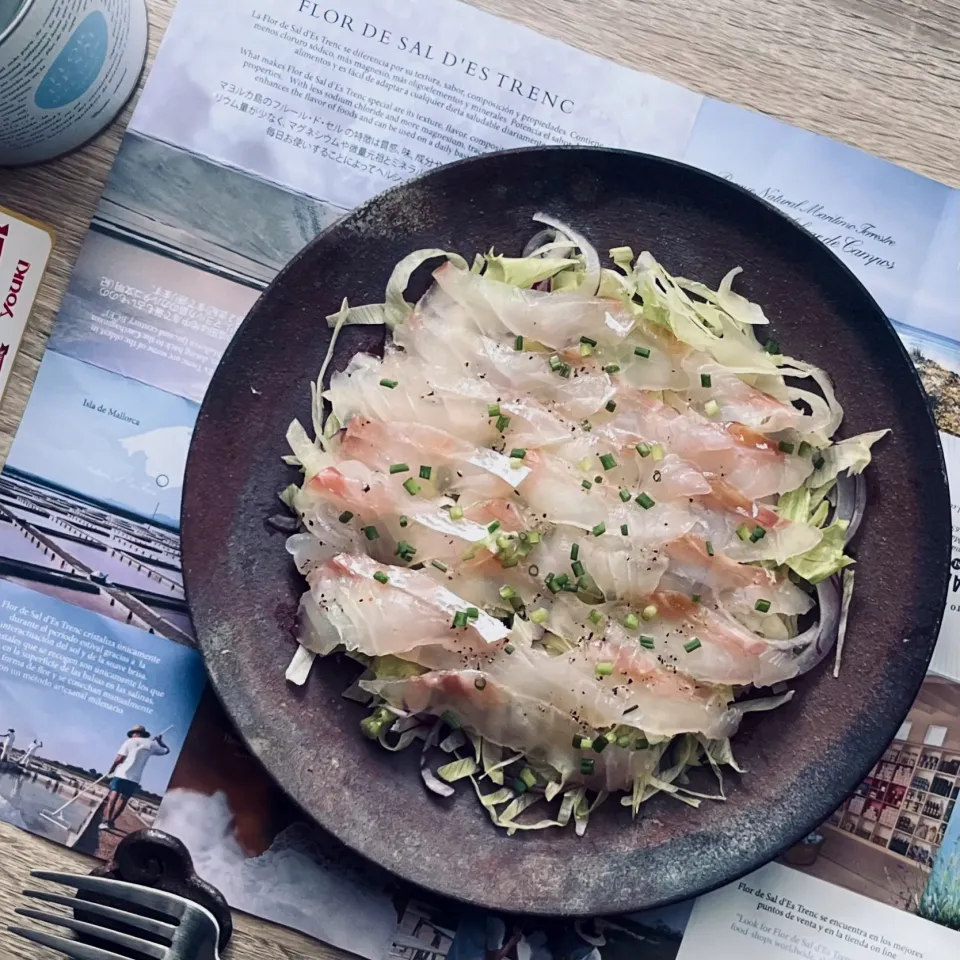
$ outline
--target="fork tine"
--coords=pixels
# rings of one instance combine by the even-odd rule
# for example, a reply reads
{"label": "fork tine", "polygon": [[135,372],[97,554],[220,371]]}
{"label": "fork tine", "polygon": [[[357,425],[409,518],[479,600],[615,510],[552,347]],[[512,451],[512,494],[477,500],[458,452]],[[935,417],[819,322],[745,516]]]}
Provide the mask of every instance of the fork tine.
{"label": "fork tine", "polygon": [[57,951],[74,960],[127,960],[121,955],[82,943],[82,942],[48,934],[44,932],[16,926],[8,926],[8,931],[27,940]]}
{"label": "fork tine", "polygon": [[77,909],[128,925],[171,941],[177,929],[175,925],[152,919],[130,912],[93,901],[43,891],[25,890],[23,895],[38,900]]}
{"label": "fork tine", "polygon": [[19,915],[69,929],[78,933],[87,935],[128,950],[135,951],[158,960],[163,960],[167,955],[167,947],[107,928],[66,916],[46,913],[28,908],[17,908],[14,912]]}
{"label": "fork tine", "polygon": [[79,891],[102,894],[181,919],[184,914],[188,904],[178,897],[149,888],[111,879],[86,875],[75,875],[46,871],[32,871],[30,876],[72,887]]}

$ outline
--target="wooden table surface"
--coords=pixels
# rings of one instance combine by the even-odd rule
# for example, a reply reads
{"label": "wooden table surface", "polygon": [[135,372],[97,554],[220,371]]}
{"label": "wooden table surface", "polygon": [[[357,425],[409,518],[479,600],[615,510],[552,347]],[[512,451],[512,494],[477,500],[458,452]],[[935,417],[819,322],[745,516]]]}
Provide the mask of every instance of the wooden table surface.
{"label": "wooden table surface", "polygon": [[[476,6],[515,20],[594,53],[847,142],[960,188],[960,0],[575,0],[471,0]],[[83,151],[44,166],[0,173],[0,203],[54,226],[57,243],[0,411],[0,456],[5,456],[25,404],[72,266],[131,111],[130,105],[116,122]],[[12,922],[18,891],[28,884],[28,871],[39,866],[87,872],[90,860],[0,823],[0,925]],[[236,936],[227,956],[236,960],[338,956],[341,952],[262,921],[238,915]],[[173,8],[174,0],[148,0],[151,22],[150,53],[152,57]],[[0,932],[3,957],[40,958],[52,955]]]}

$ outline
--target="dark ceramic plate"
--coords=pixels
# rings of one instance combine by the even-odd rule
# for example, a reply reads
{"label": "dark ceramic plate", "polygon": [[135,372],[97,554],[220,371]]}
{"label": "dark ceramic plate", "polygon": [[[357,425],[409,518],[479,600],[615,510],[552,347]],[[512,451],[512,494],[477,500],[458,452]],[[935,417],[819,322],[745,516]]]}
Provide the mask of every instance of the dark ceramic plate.
{"label": "dark ceramic plate", "polygon": [[[718,886],[768,861],[824,821],[861,780],[895,733],[924,676],[945,604],[950,532],[948,491],[939,440],[913,367],[887,319],[854,276],[821,243],[759,199],[721,179],[669,161],[625,152],[570,148],[541,148],[487,156],[451,165],[374,199],[322,234],[288,265],[251,310],[220,364],[204,401],[189,457],[183,513],[184,570],[192,614],[214,686],[250,747],[295,801],[350,847],[416,885],[487,908],[551,915],[614,913],[659,905]],[[384,752],[358,734],[362,708],[340,696],[356,670],[333,659],[314,669],[305,690],[286,685],[283,672],[294,650],[291,631],[301,584],[268,517],[278,513],[277,492],[296,477],[281,461],[286,427],[294,416],[309,425],[309,388],[328,347],[325,319],[346,295],[353,304],[379,300],[394,263],[414,248],[439,247],[471,256],[490,247],[517,255],[533,232],[532,215],[540,208],[575,225],[602,251],[621,243],[652,251],[668,270],[715,285],[732,265],[745,268],[737,289],[762,304],[785,351],[820,365],[832,375],[846,413],[843,435],[890,426],[869,473],[869,507],[856,544],[858,577],[842,672],[836,680],[826,665],[799,680],[794,701],[772,713],[748,716],[734,745],[746,775],[730,778],[728,803],[705,803],[698,811],[664,797],[652,799],[636,822],[614,799],[599,809],[582,840],[568,829],[507,836],[495,830],[467,784],[451,801],[439,801],[423,789],[415,756]],[[382,349],[380,330],[349,327],[337,344],[334,367],[343,368],[353,353]]]}

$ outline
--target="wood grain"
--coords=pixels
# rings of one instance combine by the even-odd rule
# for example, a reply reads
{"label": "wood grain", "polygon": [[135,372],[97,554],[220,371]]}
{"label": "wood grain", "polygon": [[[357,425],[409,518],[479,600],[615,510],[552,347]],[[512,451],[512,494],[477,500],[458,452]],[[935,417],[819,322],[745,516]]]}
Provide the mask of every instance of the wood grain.
{"label": "wood grain", "polygon": [[[689,0],[471,0],[477,6],[604,57],[838,139],[957,187],[960,182],[960,0]],[[81,151],[41,167],[0,172],[0,203],[52,225],[57,233],[55,249],[0,409],[0,457],[5,457],[21,415],[70,272],[132,108],[132,103],[109,129]],[[92,865],[84,858],[0,823],[0,924],[13,923],[18,891],[28,885],[29,870],[38,866],[85,871]],[[237,917],[237,934],[229,955],[239,960],[347,956],[282,928],[246,917]],[[171,14],[174,0],[149,0],[151,60]],[[3,956],[32,960],[51,955],[4,935]]]}

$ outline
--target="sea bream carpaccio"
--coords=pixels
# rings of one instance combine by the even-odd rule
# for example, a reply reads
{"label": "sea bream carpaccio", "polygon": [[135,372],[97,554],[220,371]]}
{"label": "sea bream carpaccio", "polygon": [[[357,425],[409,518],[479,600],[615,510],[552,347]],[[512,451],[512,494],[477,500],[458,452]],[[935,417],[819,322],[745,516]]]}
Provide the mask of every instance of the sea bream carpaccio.
{"label": "sea bream carpaccio", "polygon": [[288,677],[302,683],[313,657],[342,652],[365,664],[358,695],[373,699],[362,730],[392,749],[418,738],[436,742],[438,724],[459,733],[444,740],[455,759],[439,768],[440,779],[473,778],[478,791],[500,787],[486,802],[495,824],[523,830],[522,808],[560,795],[560,814],[538,825],[587,820],[591,792],[625,791],[624,803],[634,808],[659,790],[696,804],[703,796],[686,785],[685,769],[734,763],[729,743],[745,713],[773,709],[792,696],[787,683],[821,661],[836,637],[837,593],[831,578],[852,562],[844,553],[846,521],[832,506],[837,474],[863,470],[878,432],[861,439],[854,456],[830,452],[842,415],[826,373],[784,355],[772,338],[755,336],[768,322],[761,308],[732,290],[733,270],[714,288],[672,276],[648,254],[617,247],[609,270],[579,234],[543,216],[554,238],[522,257],[478,256],[471,267],[452,253],[433,273],[433,284],[416,305],[402,299],[411,270],[440,251],[411,255],[398,265],[383,304],[339,311],[333,323],[382,321],[391,329],[383,357],[359,354],[325,380],[333,342],[314,394],[316,440],[295,422],[287,437],[304,478],[283,495],[303,524],[287,545],[308,585],[301,601],[298,656]]}

